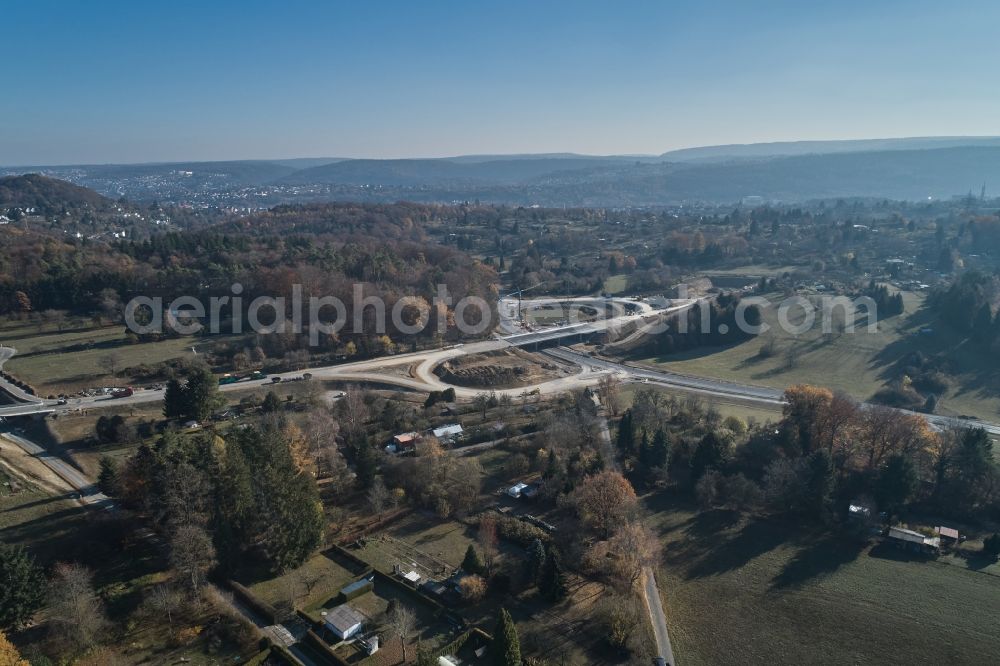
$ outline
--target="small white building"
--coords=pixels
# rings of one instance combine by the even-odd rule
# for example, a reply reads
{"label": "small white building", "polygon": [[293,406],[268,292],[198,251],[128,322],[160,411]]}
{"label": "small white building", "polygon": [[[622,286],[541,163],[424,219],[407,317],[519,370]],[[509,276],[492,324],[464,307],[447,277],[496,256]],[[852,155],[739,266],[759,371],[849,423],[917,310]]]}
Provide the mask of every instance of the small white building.
{"label": "small white building", "polygon": [[364,616],[360,613],[346,604],[342,604],[327,612],[325,618],[325,626],[338,637],[342,640],[350,638],[360,632],[364,621]]}
{"label": "small white building", "polygon": [[440,440],[445,441],[451,441],[461,436],[463,432],[463,428],[461,424],[449,424],[433,429],[432,431],[433,435]]}
{"label": "small white building", "polygon": [[518,483],[511,487],[507,489],[507,494],[511,497],[516,498],[520,498],[524,490],[528,488],[528,485],[524,483]]}

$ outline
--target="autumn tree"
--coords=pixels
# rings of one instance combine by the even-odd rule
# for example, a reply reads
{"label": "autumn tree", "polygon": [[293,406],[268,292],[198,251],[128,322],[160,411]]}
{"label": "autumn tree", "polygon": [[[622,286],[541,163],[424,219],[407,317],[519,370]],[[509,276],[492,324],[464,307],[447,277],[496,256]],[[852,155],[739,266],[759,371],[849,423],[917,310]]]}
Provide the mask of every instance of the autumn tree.
{"label": "autumn tree", "polygon": [[610,563],[612,576],[626,587],[632,587],[638,582],[644,569],[655,567],[659,564],[662,554],[662,546],[660,541],[650,529],[634,521],[623,524],[606,543],[607,558]]}
{"label": "autumn tree", "polygon": [[390,630],[392,634],[399,639],[402,653],[402,660],[404,664],[407,660],[406,651],[406,637],[415,630],[416,622],[416,617],[411,609],[401,602],[397,602],[389,611],[387,619]]}
{"label": "autumn tree", "polygon": [[116,383],[117,378],[123,362],[122,356],[120,352],[114,351],[100,357],[99,362],[101,366],[112,378],[112,382]]}
{"label": "autumn tree", "polygon": [[57,641],[65,642],[75,649],[86,649],[95,646],[108,624],[103,604],[93,587],[93,573],[87,568],[77,564],[59,563],[54,567],[54,574],[49,587],[49,593],[47,606],[50,630]]}
{"label": "autumn tree", "polygon": [[377,515],[379,520],[381,520],[383,513],[390,498],[390,494],[381,477],[377,477],[373,482],[368,491],[367,498],[368,504],[372,511]]}
{"label": "autumn tree", "polygon": [[196,524],[187,524],[177,527],[170,539],[169,561],[171,566],[184,581],[192,594],[197,594],[202,586],[206,581],[208,573],[216,565],[216,554],[212,539],[205,529]]}
{"label": "autumn tree", "polygon": [[621,654],[627,653],[629,644],[637,629],[642,623],[630,596],[619,594],[606,594],[597,607],[595,614],[603,628],[603,633],[611,647]]}
{"label": "autumn tree", "polygon": [[4,633],[0,630],[0,666],[31,666],[27,660],[23,659],[17,649],[8,639]]}
{"label": "autumn tree", "polygon": [[586,526],[607,538],[619,524],[623,522],[628,515],[633,512],[637,504],[637,500],[634,490],[628,480],[618,472],[609,469],[586,478],[576,490],[574,494],[574,501],[577,511]]}
{"label": "autumn tree", "polygon": [[477,534],[477,540],[483,555],[484,572],[491,577],[493,574],[499,552],[496,515],[490,511],[480,516]]}
{"label": "autumn tree", "polygon": [[477,603],[483,599],[487,590],[486,580],[481,575],[472,574],[463,577],[459,582],[460,593],[462,598],[466,603],[471,604]]}

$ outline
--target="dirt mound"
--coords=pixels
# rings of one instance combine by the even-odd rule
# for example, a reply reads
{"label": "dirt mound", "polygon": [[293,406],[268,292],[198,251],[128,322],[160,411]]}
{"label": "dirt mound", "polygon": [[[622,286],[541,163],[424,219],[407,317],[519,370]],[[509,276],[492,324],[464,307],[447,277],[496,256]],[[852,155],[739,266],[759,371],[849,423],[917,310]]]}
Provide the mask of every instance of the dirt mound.
{"label": "dirt mound", "polygon": [[434,373],[447,383],[468,387],[497,388],[513,388],[534,384],[561,376],[566,373],[560,367],[541,357],[519,350],[500,350],[498,351],[461,357],[443,363],[435,368]]}

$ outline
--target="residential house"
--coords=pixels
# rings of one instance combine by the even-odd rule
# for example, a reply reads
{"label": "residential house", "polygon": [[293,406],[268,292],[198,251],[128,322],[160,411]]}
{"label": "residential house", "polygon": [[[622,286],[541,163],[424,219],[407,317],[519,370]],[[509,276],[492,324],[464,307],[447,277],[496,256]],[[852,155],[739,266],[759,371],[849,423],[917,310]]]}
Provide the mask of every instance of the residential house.
{"label": "residential house", "polygon": [[325,626],[335,635],[343,641],[354,636],[360,632],[365,618],[362,614],[357,611],[346,604],[342,604],[326,612],[324,620]]}

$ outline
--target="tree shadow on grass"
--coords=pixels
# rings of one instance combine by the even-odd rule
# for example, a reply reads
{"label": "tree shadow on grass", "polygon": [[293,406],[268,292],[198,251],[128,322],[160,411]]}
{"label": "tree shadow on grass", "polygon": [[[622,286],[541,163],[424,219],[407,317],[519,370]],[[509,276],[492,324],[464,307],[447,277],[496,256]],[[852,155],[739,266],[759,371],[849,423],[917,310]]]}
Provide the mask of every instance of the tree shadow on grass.
{"label": "tree shadow on grass", "polygon": [[668,550],[667,560],[681,566],[686,566],[686,578],[695,579],[719,575],[741,568],[758,557],[787,542],[788,534],[778,527],[765,521],[750,521],[734,534],[731,528],[736,524],[730,512],[718,512],[709,512],[706,518],[699,517],[692,520],[687,530],[689,542],[680,547],[673,547]]}
{"label": "tree shadow on grass", "polygon": [[925,562],[935,559],[930,555],[902,548],[893,544],[885,543],[879,543],[871,549],[869,555],[877,558],[902,562]]}
{"label": "tree shadow on grass", "polygon": [[864,544],[853,541],[834,535],[829,535],[803,548],[771,582],[771,591],[799,587],[814,579],[832,574],[844,565],[856,560],[864,548]]}

